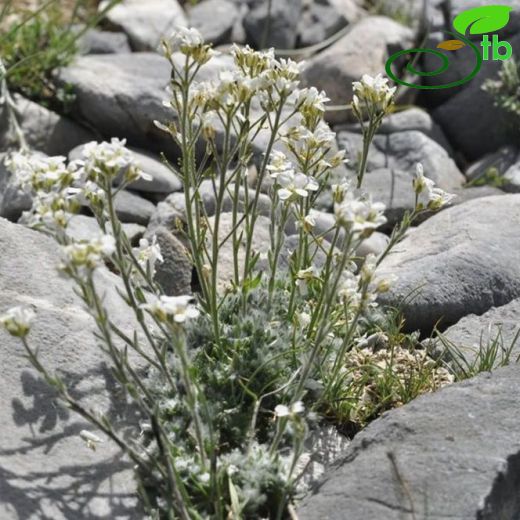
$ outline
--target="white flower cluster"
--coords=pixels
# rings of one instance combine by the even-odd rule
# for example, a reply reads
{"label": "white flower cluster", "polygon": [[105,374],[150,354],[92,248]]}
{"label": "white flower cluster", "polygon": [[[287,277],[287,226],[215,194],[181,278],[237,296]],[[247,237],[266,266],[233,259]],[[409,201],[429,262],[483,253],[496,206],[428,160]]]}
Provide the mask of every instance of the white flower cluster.
{"label": "white flower cluster", "polygon": [[204,44],[204,39],[198,30],[194,28],[178,27],[171,36],[168,41],[164,42],[164,47],[167,54],[171,55],[176,52],[180,52],[194,60],[197,64],[202,65],[211,59],[214,55],[219,54],[215,51],[213,51],[209,45]]}
{"label": "white flower cluster", "polygon": [[133,154],[125,146],[125,141],[114,138],[109,142],[90,142],[83,147],[81,159],[67,164],[66,158],[62,156],[46,157],[36,153],[31,154],[19,152],[12,155],[7,162],[7,166],[14,176],[15,182],[24,190],[31,193],[33,200],[32,209],[24,214],[24,221],[31,226],[43,226],[51,230],[62,229],[66,227],[71,216],[80,209],[82,196],[93,205],[93,210],[104,202],[105,196],[104,191],[117,175],[121,175],[123,182],[130,183],[140,178],[151,180],[151,176],[146,176],[140,169]]}
{"label": "white flower cluster", "polygon": [[81,167],[84,172],[85,179],[92,182],[98,182],[104,177],[108,177],[111,182],[112,177],[122,174],[125,182],[130,183],[140,178],[147,180],[152,180],[152,177],[142,172],[134,155],[126,146],[126,139],[112,138],[110,142],[90,142],[85,145],[82,150],[82,160],[77,162]]}
{"label": "white flower cluster", "polygon": [[362,266],[357,273],[353,271],[357,268],[353,265],[344,272],[340,287],[338,293],[339,298],[344,302],[348,303],[349,307],[359,310],[364,311],[368,309],[377,307],[376,299],[379,294],[387,292],[395,280],[395,276],[391,275],[383,278],[376,272],[377,262],[376,255],[370,254],[365,259]]}
{"label": "white flower cluster", "polygon": [[367,108],[370,113],[381,114],[387,113],[393,103],[393,99],[396,91],[396,87],[388,87],[388,79],[379,74],[374,77],[365,74],[359,82],[353,82],[353,91],[354,93],[352,105],[355,111],[361,113],[361,103]]}
{"label": "white flower cluster", "polygon": [[24,213],[23,220],[30,225],[35,226],[43,225],[51,229],[66,227],[71,214],[76,212],[79,207],[79,190],[72,186],[81,181],[82,173],[75,163],[67,166],[65,157],[60,156],[52,157],[45,157],[38,154],[29,154],[20,152],[11,156],[6,164],[14,176],[15,182],[25,191],[30,192],[33,196],[33,206],[31,211]]}

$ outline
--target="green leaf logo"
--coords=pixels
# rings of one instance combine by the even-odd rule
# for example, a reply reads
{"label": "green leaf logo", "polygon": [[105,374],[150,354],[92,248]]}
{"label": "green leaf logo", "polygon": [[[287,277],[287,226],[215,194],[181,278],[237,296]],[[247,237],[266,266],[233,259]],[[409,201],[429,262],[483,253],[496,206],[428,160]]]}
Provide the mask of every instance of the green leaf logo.
{"label": "green leaf logo", "polygon": [[510,13],[513,8],[509,6],[499,5],[487,6],[479,7],[462,12],[455,18],[453,24],[455,29],[460,33],[465,35],[469,28],[469,34],[484,34],[497,31],[504,27],[508,24],[510,17]]}

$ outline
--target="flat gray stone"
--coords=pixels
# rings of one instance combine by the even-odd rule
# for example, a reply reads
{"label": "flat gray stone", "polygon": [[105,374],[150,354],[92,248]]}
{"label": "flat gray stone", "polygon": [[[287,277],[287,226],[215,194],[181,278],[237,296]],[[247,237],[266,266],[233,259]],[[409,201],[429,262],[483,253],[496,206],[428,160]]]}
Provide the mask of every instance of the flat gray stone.
{"label": "flat gray stone", "polygon": [[482,314],[492,307],[503,305],[520,296],[520,234],[520,195],[501,195],[475,199],[442,211],[413,230],[380,265],[379,272],[381,276],[392,274],[398,277],[389,292],[381,295],[380,301],[391,306],[402,306],[407,329],[428,332],[437,324],[443,327],[453,324],[470,313]]}
{"label": "flat gray stone", "polygon": [[[0,331],[0,419],[2,426],[2,440],[0,448],[0,518],[4,520],[41,519],[66,520],[85,518],[141,519],[131,465],[122,456],[118,448],[100,433],[96,432],[104,441],[95,452],[87,448],[79,433],[83,429],[96,431],[78,416],[55,403],[55,395],[39,377],[26,358],[20,340]],[[15,305],[28,305],[36,310],[36,319],[28,338],[33,347],[38,347],[41,363],[51,371],[59,373],[69,385],[72,394],[87,406],[107,413],[110,418],[122,425],[131,417],[128,405],[119,397],[104,355],[97,345],[94,322],[73,290],[74,284],[58,273],[57,267],[61,260],[58,246],[54,240],[42,234],[0,219],[0,313]],[[128,335],[133,331],[133,316],[115,290],[116,277],[102,268],[96,283],[114,320]]]}
{"label": "flat gray stone", "polygon": [[[168,38],[177,26],[188,26],[187,21],[183,10],[177,0],[135,0],[124,0],[116,5],[107,13],[106,18],[112,25],[126,33],[134,49],[138,51],[157,50],[162,38]],[[105,9],[109,1],[106,0],[100,4],[99,10]]]}
{"label": "flat gray stone", "polygon": [[[520,427],[520,366],[516,365],[481,375],[471,380],[449,386],[433,394],[420,397],[409,404],[385,414],[356,436],[334,469],[328,471],[314,494],[306,498],[297,512],[300,520],[400,520],[412,518],[412,509],[417,519],[439,520],[451,519],[464,520],[479,520],[516,519],[520,511],[518,488],[520,441],[518,434]],[[389,457],[389,452],[397,464],[397,472]]]}

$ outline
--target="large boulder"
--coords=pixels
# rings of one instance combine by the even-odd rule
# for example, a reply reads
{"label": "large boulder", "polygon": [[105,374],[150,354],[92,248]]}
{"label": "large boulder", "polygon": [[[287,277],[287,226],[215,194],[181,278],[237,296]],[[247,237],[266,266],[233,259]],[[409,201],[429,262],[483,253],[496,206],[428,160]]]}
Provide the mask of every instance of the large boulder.
{"label": "large boulder", "polygon": [[490,520],[519,518],[520,506],[518,491],[518,473],[520,461],[520,443],[518,439],[520,424],[520,367],[516,365],[478,376],[474,379],[445,388],[431,395],[422,396],[402,408],[389,412],[358,434],[334,469],[327,471],[324,478],[313,494],[306,499],[298,510],[298,517],[302,520],[326,519],[331,520],[400,520],[407,518],[442,520],[449,518],[460,520]]}
{"label": "large boulder", "polygon": [[[2,426],[2,440],[0,450],[0,519],[7,520],[50,518],[57,520],[76,518],[141,518],[136,498],[131,466],[121,455],[120,450],[100,433],[95,433],[105,440],[95,451],[89,450],[79,435],[81,430],[95,431],[89,424],[57,403],[55,395],[32,368],[18,339],[0,331],[0,419]],[[87,406],[105,412],[111,420],[123,426],[133,412],[120,396],[103,353],[97,345],[94,322],[73,290],[75,285],[57,272],[60,256],[55,240],[0,218],[0,313],[15,305],[31,306],[38,314],[28,339],[33,347],[38,347],[40,360],[51,372],[60,374],[70,387],[72,395]],[[97,284],[114,321],[129,335],[133,330],[133,316],[115,290],[117,278],[103,269],[99,273]]]}
{"label": "large boulder", "polygon": [[[110,9],[106,16],[107,21],[115,27],[125,32],[135,50],[140,51],[157,50],[162,38],[168,37],[177,26],[187,26],[187,21],[183,10],[177,0],[141,0],[124,0]],[[104,9],[110,1],[106,0],[100,4],[100,10]]]}
{"label": "large boulder", "polygon": [[449,326],[468,314],[482,314],[494,306],[501,306],[520,296],[520,244],[518,231],[520,224],[520,195],[502,195],[476,199],[450,208],[434,216],[413,230],[380,265],[380,276],[392,274],[398,277],[389,292],[381,296],[381,302],[394,306],[402,306],[407,329],[429,331],[438,323],[442,327]]}

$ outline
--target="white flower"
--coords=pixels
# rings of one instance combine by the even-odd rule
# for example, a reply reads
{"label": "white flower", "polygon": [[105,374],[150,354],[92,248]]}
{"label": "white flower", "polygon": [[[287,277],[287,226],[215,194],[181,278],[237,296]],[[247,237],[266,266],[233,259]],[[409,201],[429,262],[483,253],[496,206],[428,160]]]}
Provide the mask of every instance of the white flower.
{"label": "white flower", "polygon": [[103,442],[101,438],[91,432],[90,432],[86,430],[81,430],[79,434],[80,438],[85,441],[86,444],[88,448],[94,451],[96,450],[98,444]]}
{"label": "white flower", "polygon": [[370,236],[374,230],[387,222],[386,218],[383,214],[386,206],[382,203],[374,203],[370,196],[363,199],[355,197],[351,192],[347,192],[344,196],[343,201],[335,204],[335,213],[338,224],[345,227],[349,231],[359,234],[364,237]]}
{"label": "white flower", "polygon": [[35,316],[35,314],[33,310],[29,308],[20,306],[17,306],[10,309],[0,317],[0,322],[11,335],[18,337],[25,337],[30,330],[31,323]]}
{"label": "white flower", "polygon": [[313,178],[301,173],[294,174],[293,172],[287,171],[289,172],[279,173],[276,177],[276,182],[278,187],[277,192],[279,198],[283,201],[292,201],[300,197],[306,198],[310,191],[316,191],[320,188],[318,184]]}
{"label": "white flower", "polygon": [[160,247],[157,242],[157,238],[154,234],[151,244],[145,237],[139,241],[139,247],[133,250],[139,264],[144,271],[150,270],[151,277],[153,278],[155,274],[155,268],[156,262],[164,263],[164,259],[161,253]]}
{"label": "white flower", "polygon": [[195,306],[191,303],[193,299],[190,295],[174,296],[168,296],[162,295],[158,298],[156,298],[150,303],[142,304],[141,307],[149,312],[161,321],[165,321],[171,317],[175,323],[183,323],[189,319],[196,318],[199,314],[199,312]]}
{"label": "white flower", "polygon": [[424,170],[421,163],[417,163],[415,176],[413,180],[413,187],[417,197],[417,210],[421,210],[426,208],[434,211],[440,209],[444,206],[452,201],[456,196],[448,193],[441,189],[436,187],[434,181],[424,176]]}
{"label": "white flower", "polygon": [[285,405],[280,404],[276,406],[274,412],[276,417],[285,417],[297,415],[303,413],[305,409],[304,405],[301,401],[297,401],[289,407]]}

